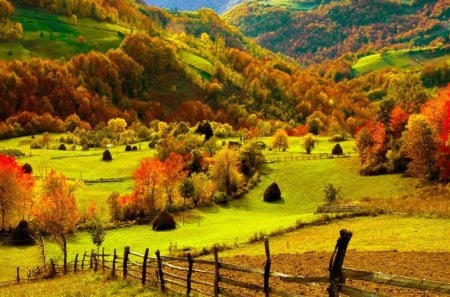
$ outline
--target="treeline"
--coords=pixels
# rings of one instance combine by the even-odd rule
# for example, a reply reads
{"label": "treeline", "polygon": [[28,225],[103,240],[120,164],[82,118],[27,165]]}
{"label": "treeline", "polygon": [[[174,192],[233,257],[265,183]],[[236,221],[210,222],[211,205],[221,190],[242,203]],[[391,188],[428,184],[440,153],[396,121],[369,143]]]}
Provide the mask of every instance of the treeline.
{"label": "treeline", "polygon": [[0,42],[2,41],[19,39],[22,35],[23,31],[21,23],[16,23],[10,20],[10,18],[14,12],[14,7],[9,1],[5,0],[0,0]]}
{"label": "treeline", "polygon": [[70,16],[75,15],[78,17],[92,18],[102,22],[120,23],[120,22],[129,24],[138,29],[144,30],[148,32],[153,32],[154,30],[153,24],[150,20],[140,13],[138,9],[139,3],[135,1],[131,1],[113,0],[109,1],[95,0],[46,0],[42,1],[34,0],[11,0],[12,4],[36,7],[40,8],[52,13],[61,15]]}
{"label": "treeline", "polygon": [[446,181],[450,180],[450,84],[435,97],[428,100],[416,77],[413,76],[402,80],[394,80],[390,84],[387,96],[380,102],[377,121],[368,122],[358,133],[357,146],[361,162],[360,173],[366,175],[405,172],[411,176],[433,181],[435,180]]}
{"label": "treeline", "polygon": [[240,28],[245,35],[257,38],[260,44],[276,52],[280,52],[297,58],[304,63],[312,63],[339,57],[345,53],[351,52],[365,55],[380,50],[385,47],[394,48],[408,48],[412,46],[443,45],[449,43],[448,30],[446,23],[450,11],[445,0],[429,1],[416,1],[412,4],[390,1],[353,0],[349,2],[334,1],[307,12],[292,11],[285,8],[265,6],[254,3],[247,5],[239,5],[226,14],[226,18],[233,24]]}

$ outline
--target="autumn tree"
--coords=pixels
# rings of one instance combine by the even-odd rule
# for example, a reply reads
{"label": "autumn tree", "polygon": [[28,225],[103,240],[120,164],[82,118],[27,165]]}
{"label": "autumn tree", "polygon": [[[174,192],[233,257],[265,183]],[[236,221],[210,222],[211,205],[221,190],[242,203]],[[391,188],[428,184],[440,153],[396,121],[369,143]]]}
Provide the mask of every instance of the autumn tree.
{"label": "autumn tree", "polygon": [[162,184],[164,188],[167,199],[166,205],[173,204],[176,193],[177,186],[183,178],[187,175],[183,168],[184,166],[183,157],[177,153],[171,152],[168,157],[163,163],[162,174]]}
{"label": "autumn tree", "polygon": [[395,78],[391,81],[388,88],[386,97],[394,102],[398,106],[407,113],[411,114],[416,113],[420,110],[421,105],[426,101],[428,97],[425,89],[419,77],[406,73],[404,74],[400,74]]}
{"label": "autumn tree", "polygon": [[242,173],[238,171],[239,165],[239,154],[237,150],[232,149],[224,148],[217,153],[214,157],[213,164],[210,166],[209,171],[211,178],[215,184],[217,190],[225,193],[230,196],[238,192],[240,189],[243,179]]}
{"label": "autumn tree", "polygon": [[278,129],[273,136],[271,142],[273,148],[281,151],[282,150],[286,150],[289,146],[288,140],[288,136],[285,130],[281,129]]}
{"label": "autumn tree", "polygon": [[386,158],[386,154],[388,150],[387,141],[386,128],[380,121],[374,124],[370,123],[361,129],[357,135],[356,143],[356,147],[358,151],[361,165],[360,170],[360,174],[367,175],[385,173],[386,169],[385,166]]}
{"label": "autumn tree", "polygon": [[156,208],[158,200],[160,188],[162,186],[163,176],[163,171],[164,165],[159,158],[155,157],[146,158],[141,161],[139,166],[134,173],[135,188],[134,192],[138,199],[142,201],[146,205],[148,210],[152,213]]}
{"label": "autumn tree", "polygon": [[23,167],[18,164],[17,163],[14,157],[0,154],[0,202],[1,224],[1,230],[6,230],[7,225],[11,218],[14,212],[21,213],[23,218],[27,209],[30,205],[33,185],[33,179],[31,175],[24,172]]}
{"label": "autumn tree", "polygon": [[407,156],[412,160],[408,165],[407,171],[411,176],[423,178],[429,180],[436,179],[438,172],[436,166],[438,144],[435,131],[423,115],[418,114],[410,116],[408,121],[407,128],[404,134],[404,139],[403,148]]}
{"label": "autumn tree", "polygon": [[68,182],[65,176],[52,170],[47,177],[44,178],[41,193],[33,211],[38,227],[43,231],[51,235],[59,245],[63,252],[64,273],[67,273],[67,237],[76,227],[79,221],[80,216],[77,205],[75,194],[76,185]]}

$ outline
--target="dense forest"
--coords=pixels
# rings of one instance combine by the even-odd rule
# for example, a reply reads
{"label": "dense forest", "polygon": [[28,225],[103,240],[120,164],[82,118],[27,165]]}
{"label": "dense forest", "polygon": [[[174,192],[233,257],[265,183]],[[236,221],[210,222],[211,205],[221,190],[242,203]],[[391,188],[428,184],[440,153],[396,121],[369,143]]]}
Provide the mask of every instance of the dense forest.
{"label": "dense forest", "polygon": [[402,1],[387,1],[354,0],[350,1],[323,1],[315,8],[306,11],[265,4],[265,1],[256,1],[246,2],[236,6],[224,15],[225,19],[240,29],[246,36],[253,37],[262,45],[276,52],[280,52],[297,58],[304,63],[311,63],[339,57],[348,52],[364,55],[386,48],[394,49],[409,48],[415,46],[441,46],[449,43],[448,24],[450,9],[447,0],[425,0],[408,2]]}
{"label": "dense forest", "polygon": [[217,12],[220,13],[225,11],[243,0],[197,0],[193,1],[175,0],[147,0],[145,1],[148,5],[162,7],[172,10],[185,11],[191,11],[207,7],[213,9]]}

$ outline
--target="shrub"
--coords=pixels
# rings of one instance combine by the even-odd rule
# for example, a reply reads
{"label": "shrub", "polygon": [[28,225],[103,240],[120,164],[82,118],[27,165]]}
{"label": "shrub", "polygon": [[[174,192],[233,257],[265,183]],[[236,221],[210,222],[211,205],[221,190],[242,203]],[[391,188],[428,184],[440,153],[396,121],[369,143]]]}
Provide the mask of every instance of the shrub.
{"label": "shrub", "polygon": [[112,156],[109,150],[105,150],[103,153],[103,155],[102,160],[105,161],[112,161]]}
{"label": "shrub", "polygon": [[222,191],[221,191],[214,193],[213,199],[214,203],[224,205],[222,204],[226,204],[228,202],[228,198],[226,193]]}
{"label": "shrub", "polygon": [[132,146],[132,151],[137,151],[138,150],[137,146]]}
{"label": "shrub", "polygon": [[127,152],[131,151],[132,149],[131,145],[126,145],[125,150]]}
{"label": "shrub", "polygon": [[272,184],[268,186],[264,193],[264,201],[267,202],[271,202],[281,200],[281,191],[277,183],[275,182],[272,183]]}
{"label": "shrub", "polygon": [[343,155],[343,150],[339,143],[336,143],[334,147],[332,149],[332,155]]}
{"label": "shrub", "polygon": [[62,150],[63,151],[67,150],[67,149],[64,143],[61,143],[58,148],[58,150]]}
{"label": "shrub", "polygon": [[22,167],[23,172],[27,174],[31,174],[33,173],[33,169],[31,165],[29,163],[25,163]]}
{"label": "shrub", "polygon": [[33,238],[33,232],[29,226],[28,222],[25,220],[21,220],[17,226],[14,230],[12,236],[12,241],[14,245],[31,245],[35,244],[35,240]]}
{"label": "shrub", "polygon": [[324,194],[325,192],[325,200],[329,203],[336,201],[340,192],[340,188],[336,188],[333,184],[327,184],[325,187]]}
{"label": "shrub", "polygon": [[171,230],[176,228],[176,223],[174,217],[167,210],[163,210],[155,217],[152,223],[152,229],[156,231]]}

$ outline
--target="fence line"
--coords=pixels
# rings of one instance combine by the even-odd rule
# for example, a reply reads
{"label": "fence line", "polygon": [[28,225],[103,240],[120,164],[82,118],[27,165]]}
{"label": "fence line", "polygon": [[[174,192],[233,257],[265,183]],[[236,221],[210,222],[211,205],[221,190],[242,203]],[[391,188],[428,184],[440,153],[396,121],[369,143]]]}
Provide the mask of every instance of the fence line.
{"label": "fence line", "polygon": [[280,162],[295,161],[316,160],[328,159],[341,158],[347,158],[359,155],[356,153],[347,153],[340,155],[335,155],[327,153],[318,153],[314,154],[306,154],[296,155],[278,156],[266,157],[268,163]]}
{"label": "fence line", "polygon": [[[219,258],[218,249],[214,248],[214,260],[195,259],[189,254],[185,257],[162,256],[159,250],[151,257],[148,247],[143,254],[132,250],[127,245],[124,249],[123,257],[119,257],[116,248],[113,253],[106,254],[104,249],[99,253],[92,250],[89,256],[86,251],[81,258],[77,253],[74,260],[68,263],[67,272],[75,273],[87,269],[87,263],[90,270],[107,272],[114,278],[119,277],[139,280],[142,285],[148,285],[158,286],[163,294],[170,290],[189,296],[194,292],[200,293],[204,296],[242,296],[242,291],[262,293],[266,296],[281,296],[288,297],[299,296],[292,292],[287,292],[276,288],[277,283],[312,284],[320,283],[328,286],[327,292],[329,297],[336,297],[342,295],[355,297],[384,296],[376,292],[371,292],[345,285],[345,280],[349,279],[393,286],[447,294],[450,294],[450,283],[413,278],[359,270],[345,267],[343,265],[348,245],[352,237],[352,232],[342,229],[329,263],[329,276],[297,276],[271,270],[271,257],[268,238],[264,242],[266,260],[262,269],[227,263],[222,262]],[[47,276],[59,275],[64,273],[64,268],[50,260],[50,265],[44,269],[40,268],[36,272],[29,271],[27,281],[38,279]],[[244,281],[232,273],[243,273],[252,277],[255,281]],[[0,285],[22,282],[18,267],[16,279],[6,282],[0,282]],[[278,281],[272,284],[270,279]]]}

